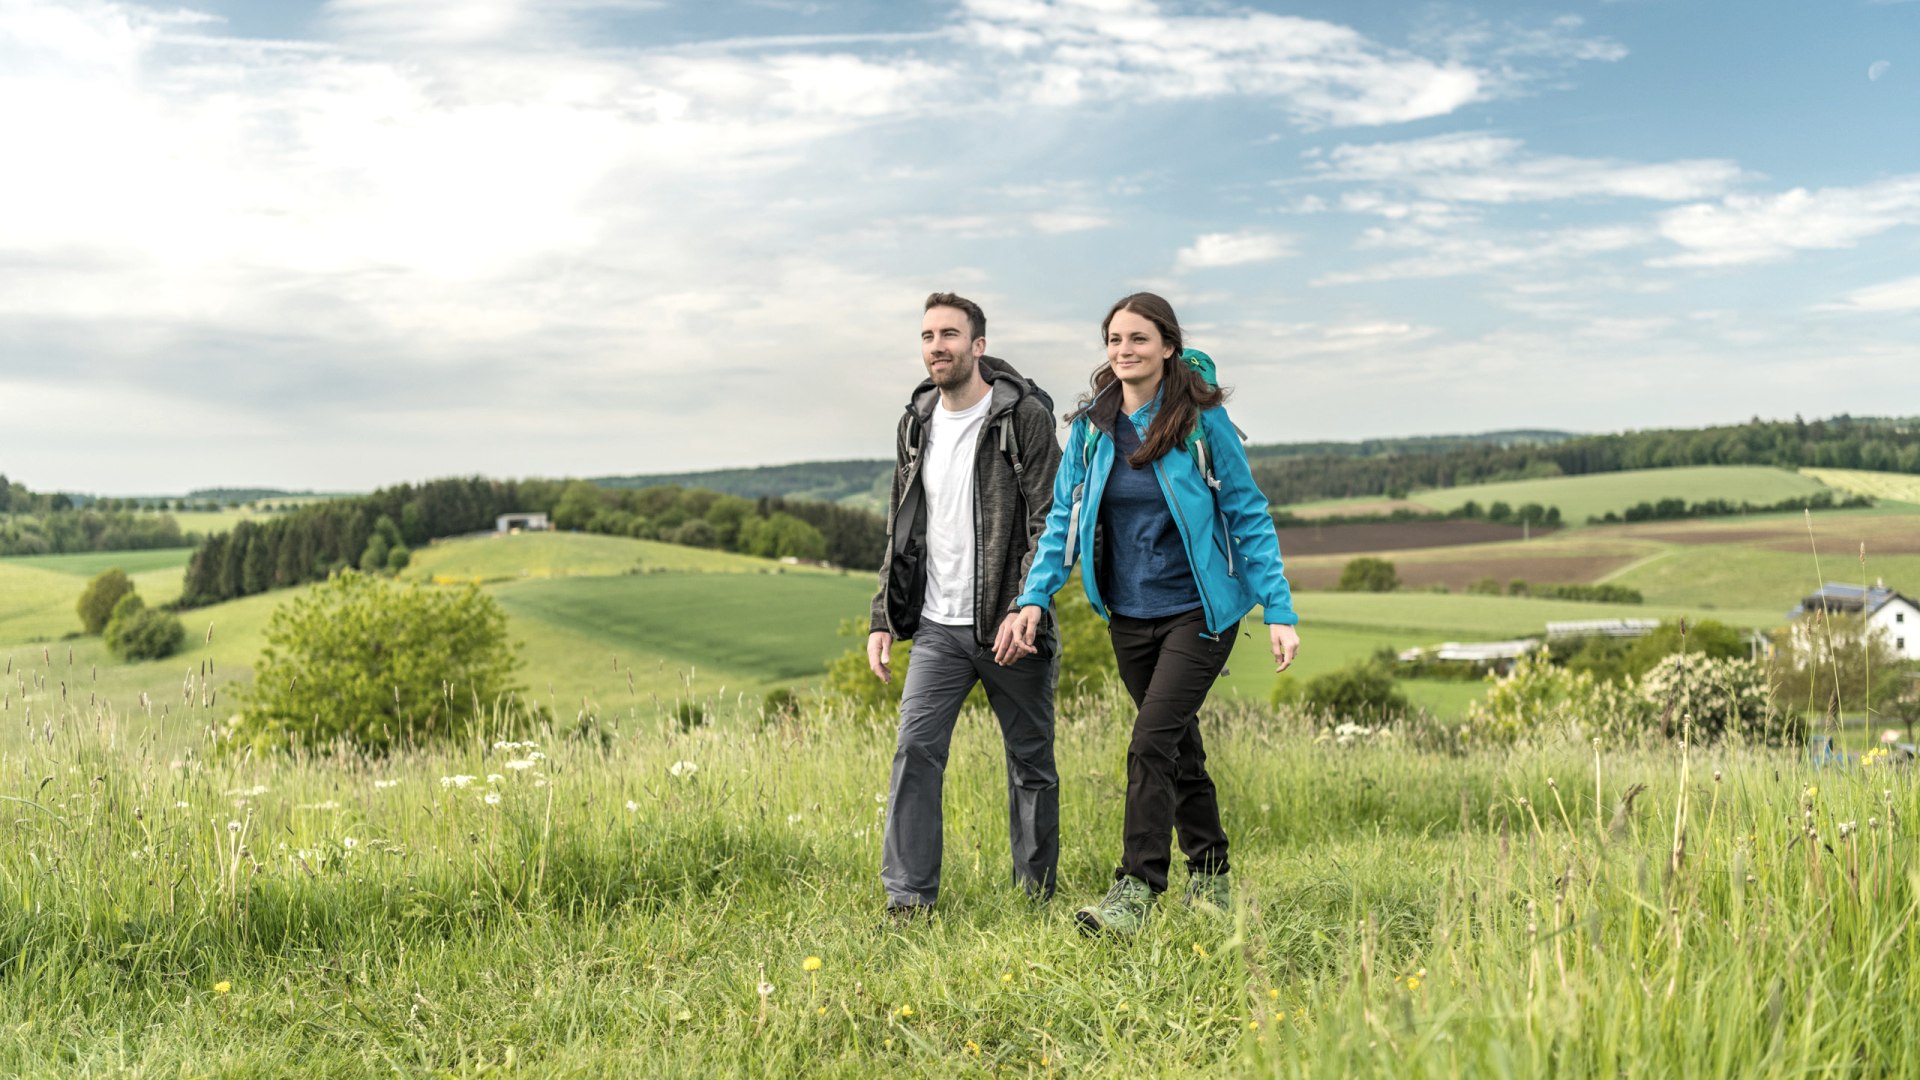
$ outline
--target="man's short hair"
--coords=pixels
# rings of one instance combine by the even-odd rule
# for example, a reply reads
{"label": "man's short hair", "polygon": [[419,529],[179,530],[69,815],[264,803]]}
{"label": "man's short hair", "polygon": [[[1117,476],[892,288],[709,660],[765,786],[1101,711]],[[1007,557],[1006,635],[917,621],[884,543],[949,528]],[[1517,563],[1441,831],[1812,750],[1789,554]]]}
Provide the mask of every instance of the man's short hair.
{"label": "man's short hair", "polygon": [[968,319],[970,328],[970,340],[978,340],[986,335],[986,318],[981,308],[974,302],[951,292],[936,292],[929,295],[926,301],[924,310],[931,310],[936,307],[952,307],[965,313]]}

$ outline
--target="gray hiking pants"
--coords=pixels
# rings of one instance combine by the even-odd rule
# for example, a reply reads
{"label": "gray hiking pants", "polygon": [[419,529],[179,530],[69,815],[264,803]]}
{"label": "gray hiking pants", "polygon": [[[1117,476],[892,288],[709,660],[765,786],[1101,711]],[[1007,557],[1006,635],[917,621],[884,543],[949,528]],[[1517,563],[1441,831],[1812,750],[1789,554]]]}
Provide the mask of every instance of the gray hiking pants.
{"label": "gray hiking pants", "polygon": [[943,845],[942,791],[951,738],[962,705],[977,679],[982,685],[1000,724],[1005,750],[1013,878],[1034,896],[1052,895],[1059,852],[1059,783],[1054,761],[1054,701],[1058,670],[1058,658],[1030,656],[1004,668],[993,661],[991,649],[977,646],[970,627],[950,627],[923,620],[909,657],[886,821],[881,878],[891,905],[932,904],[937,900]]}

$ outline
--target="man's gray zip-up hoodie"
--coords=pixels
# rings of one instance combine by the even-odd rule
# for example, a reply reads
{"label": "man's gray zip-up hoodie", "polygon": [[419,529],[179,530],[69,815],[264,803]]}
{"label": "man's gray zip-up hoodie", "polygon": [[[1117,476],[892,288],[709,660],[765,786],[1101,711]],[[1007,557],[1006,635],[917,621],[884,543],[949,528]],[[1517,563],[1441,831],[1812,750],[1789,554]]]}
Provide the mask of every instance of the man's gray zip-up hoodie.
{"label": "man's gray zip-up hoodie", "polygon": [[[975,530],[974,631],[977,644],[991,646],[1003,616],[1014,609],[1050,508],[1053,482],[1061,457],[1051,399],[1004,361],[988,356],[978,360],[982,376],[988,382],[991,404],[976,447],[973,521]],[[927,517],[920,454],[940,393],[929,379],[915,389],[896,430],[896,467],[890,489],[887,518],[888,543],[879,573],[880,588],[871,605],[870,632],[886,630],[896,639],[912,639],[918,630],[925,594]]]}

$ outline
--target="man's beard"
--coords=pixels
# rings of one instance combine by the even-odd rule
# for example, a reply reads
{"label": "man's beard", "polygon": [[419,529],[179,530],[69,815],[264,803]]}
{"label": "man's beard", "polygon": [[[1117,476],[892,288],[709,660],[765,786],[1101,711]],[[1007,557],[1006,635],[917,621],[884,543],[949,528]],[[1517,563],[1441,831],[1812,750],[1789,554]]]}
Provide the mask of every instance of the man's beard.
{"label": "man's beard", "polygon": [[930,372],[931,379],[939,390],[948,391],[957,389],[972,381],[976,368],[976,361],[969,351],[952,355],[952,360],[944,376]]}

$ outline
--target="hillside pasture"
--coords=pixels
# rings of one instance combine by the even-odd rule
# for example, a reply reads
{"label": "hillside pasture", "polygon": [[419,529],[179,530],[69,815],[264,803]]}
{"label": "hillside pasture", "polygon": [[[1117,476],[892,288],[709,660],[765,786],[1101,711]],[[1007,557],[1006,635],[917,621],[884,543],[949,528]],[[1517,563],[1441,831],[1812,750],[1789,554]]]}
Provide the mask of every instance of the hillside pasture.
{"label": "hillside pasture", "polygon": [[1782,469],[1757,466],[1711,466],[1641,470],[1472,485],[1411,493],[1410,500],[1437,511],[1452,511],[1473,500],[1483,508],[1502,501],[1516,508],[1530,502],[1560,508],[1564,523],[1573,527],[1611,511],[1619,514],[1638,503],[1678,497],[1690,504],[1718,499],[1738,504],[1770,505],[1831,490],[1812,478]]}
{"label": "hillside pasture", "polygon": [[1429,513],[1429,508],[1409,500],[1361,496],[1352,498],[1319,500],[1273,508],[1285,511],[1299,518],[1314,518],[1353,515],[1387,515],[1401,511],[1417,514]]}
{"label": "hillside pasture", "polygon": [[152,607],[178,599],[182,585],[181,564],[168,565],[169,560],[182,556],[180,551],[157,552],[91,553],[67,556],[40,556],[0,559],[0,643],[54,640],[81,630],[76,604],[90,577],[118,564],[126,571],[142,598]]}
{"label": "hillside pasture", "polygon": [[836,573],[818,568],[780,565],[769,560],[731,553],[645,540],[585,533],[544,531],[513,534],[487,534],[443,540],[415,550],[404,576],[410,580],[437,581],[442,584],[503,582],[532,578],[587,576],[591,577],[653,572],[764,573],[777,569],[798,574]]}
{"label": "hillside pasture", "polygon": [[1920,475],[1863,470],[1802,468],[1801,474],[1835,489],[1880,499],[1893,500],[1909,504],[1920,504]]}

